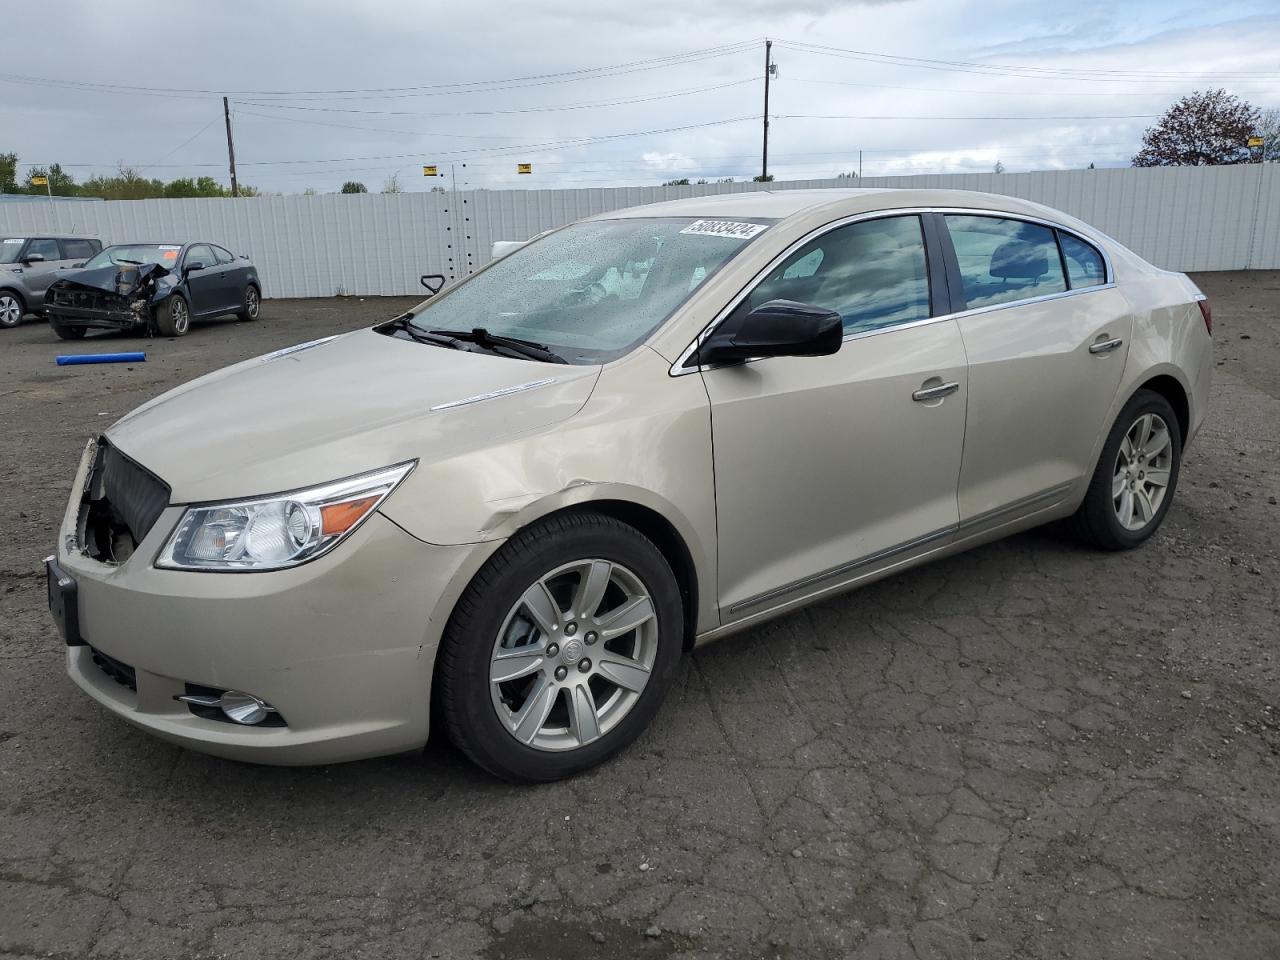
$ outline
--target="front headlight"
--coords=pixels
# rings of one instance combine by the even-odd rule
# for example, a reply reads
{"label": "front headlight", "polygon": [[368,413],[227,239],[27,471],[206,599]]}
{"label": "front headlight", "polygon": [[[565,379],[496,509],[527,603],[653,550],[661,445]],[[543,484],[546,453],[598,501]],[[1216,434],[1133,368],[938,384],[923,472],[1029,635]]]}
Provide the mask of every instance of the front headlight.
{"label": "front headlight", "polygon": [[206,571],[265,571],[297,566],[329,551],[358,527],[414,468],[416,460],[320,486],[261,498],[189,507],[154,564],[159,568]]}

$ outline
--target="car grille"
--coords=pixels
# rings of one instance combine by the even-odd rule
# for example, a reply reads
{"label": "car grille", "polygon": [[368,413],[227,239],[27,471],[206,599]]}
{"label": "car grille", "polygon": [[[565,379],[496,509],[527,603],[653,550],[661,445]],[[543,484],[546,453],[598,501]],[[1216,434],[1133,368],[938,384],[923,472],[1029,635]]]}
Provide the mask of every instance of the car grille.
{"label": "car grille", "polygon": [[79,288],[68,288],[52,287],[48,295],[48,305],[78,309],[108,312],[118,312],[127,310],[127,301],[119,295],[101,291]]}
{"label": "car grille", "polygon": [[93,663],[115,682],[127,687],[136,693],[137,689],[136,674],[135,668],[116,659],[90,646]]}
{"label": "car grille", "polygon": [[[171,491],[161,480],[117,450],[104,438],[100,441],[101,455],[96,466],[100,472],[94,480],[100,480],[102,494],[111,512],[128,530],[136,544],[142,541],[169,503]],[[96,482],[92,489],[100,489]]]}

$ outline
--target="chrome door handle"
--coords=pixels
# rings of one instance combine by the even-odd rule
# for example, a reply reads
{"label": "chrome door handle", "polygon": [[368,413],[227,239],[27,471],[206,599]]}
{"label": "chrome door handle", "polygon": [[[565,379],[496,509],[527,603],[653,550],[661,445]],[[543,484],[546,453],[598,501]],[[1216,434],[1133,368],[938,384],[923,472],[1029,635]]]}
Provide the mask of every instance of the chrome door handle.
{"label": "chrome door handle", "polygon": [[923,387],[913,392],[912,397],[913,401],[921,402],[943,398],[957,392],[961,385],[957,382],[947,382],[931,387]]}
{"label": "chrome door handle", "polygon": [[1113,351],[1120,347],[1123,343],[1123,339],[1119,338],[1114,338],[1096,342],[1088,347],[1090,354],[1105,354]]}

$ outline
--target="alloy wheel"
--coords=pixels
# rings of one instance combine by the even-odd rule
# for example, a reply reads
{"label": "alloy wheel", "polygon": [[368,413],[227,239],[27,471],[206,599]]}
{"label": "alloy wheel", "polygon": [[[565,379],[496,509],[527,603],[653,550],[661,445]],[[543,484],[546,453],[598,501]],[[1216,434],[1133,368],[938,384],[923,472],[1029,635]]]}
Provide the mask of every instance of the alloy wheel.
{"label": "alloy wheel", "polygon": [[185,301],[178,297],[174,297],[170,306],[170,314],[176,333],[180,335],[185,333],[189,326],[190,318],[188,309]]}
{"label": "alloy wheel", "polygon": [[583,559],[559,566],[530,585],[505,617],[491,654],[489,679],[493,706],[503,726],[517,741],[536,749],[561,752],[584,746],[607,734],[635,707],[652,674],[658,647],[658,625],[653,598],[639,577],[620,563],[597,558]]}
{"label": "alloy wheel", "polygon": [[1116,517],[1124,528],[1131,531],[1141,530],[1154,520],[1160,509],[1168,490],[1173,462],[1173,447],[1168,425],[1159,414],[1147,413],[1140,416],[1127,431],[1120,445],[1113,474],[1112,497]]}
{"label": "alloy wheel", "polygon": [[246,312],[250,319],[256,319],[259,312],[259,296],[255,288],[249,287],[246,293]]}
{"label": "alloy wheel", "polygon": [[15,297],[9,294],[0,294],[0,326],[9,327],[18,325],[23,313],[21,305]]}

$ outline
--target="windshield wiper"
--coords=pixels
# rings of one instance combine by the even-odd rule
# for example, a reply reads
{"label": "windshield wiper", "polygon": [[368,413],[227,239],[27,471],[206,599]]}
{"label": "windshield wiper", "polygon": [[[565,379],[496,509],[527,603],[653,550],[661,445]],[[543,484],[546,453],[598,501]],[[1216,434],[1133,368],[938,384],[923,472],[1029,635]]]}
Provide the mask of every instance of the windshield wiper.
{"label": "windshield wiper", "polygon": [[492,350],[501,348],[524,358],[562,364],[569,363],[565,358],[551,350],[547,345],[509,336],[493,334],[483,327],[477,327],[470,331],[438,330],[428,331],[427,335],[450,339],[456,342],[467,342]]}
{"label": "windshield wiper", "polygon": [[424,330],[413,323],[414,314],[406,313],[387,322],[378,330],[389,330],[402,331],[413,340],[420,343],[426,343],[453,349],[464,349],[462,340],[452,336]]}

